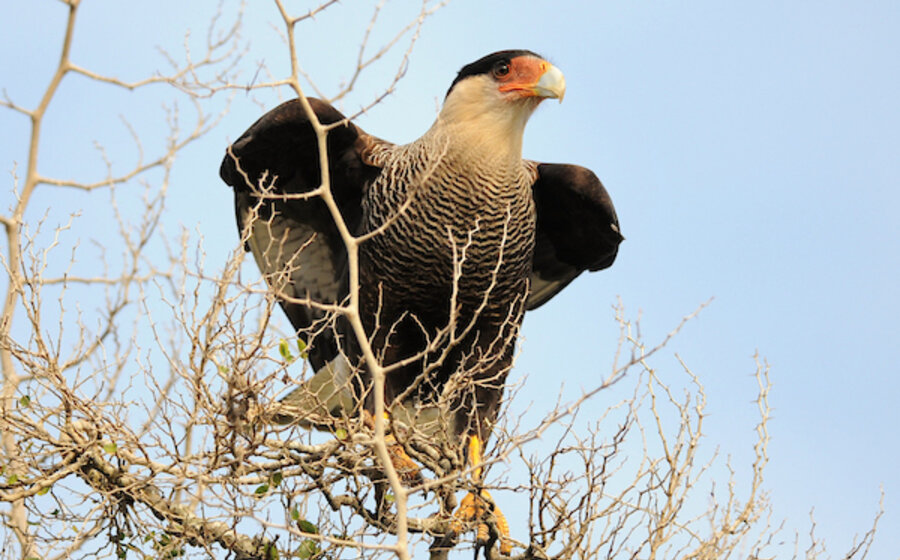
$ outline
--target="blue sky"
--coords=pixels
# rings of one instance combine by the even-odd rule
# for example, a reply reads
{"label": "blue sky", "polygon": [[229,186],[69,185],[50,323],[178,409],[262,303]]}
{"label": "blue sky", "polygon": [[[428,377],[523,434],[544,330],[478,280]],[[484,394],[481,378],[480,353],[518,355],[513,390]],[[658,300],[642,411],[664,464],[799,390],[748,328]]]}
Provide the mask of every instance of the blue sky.
{"label": "blue sky", "polygon": [[[457,2],[427,20],[399,90],[357,121],[367,131],[398,143],[413,140],[431,124],[438,104],[458,68],[488,52],[525,47],[545,55],[565,73],[568,89],[564,103],[544,103],[526,130],[526,158],[586,165],[601,177],[614,199],[626,240],[613,269],[585,277],[526,320],[518,376],[528,376],[514,409],[563,390],[570,398],[594,384],[610,365],[617,337],[612,307],[620,297],[630,318],[640,315],[643,336],[652,344],[707,299],[714,300],[665,350],[658,371],[677,385],[685,380],[673,361],[676,352],[704,382],[708,396],[707,445],[732,459],[739,474],[748,472],[755,421],[754,352],[771,364],[773,414],[766,481],[777,522],[784,518],[787,538],[807,532],[810,509],[832,555],[847,552],[853,536],[869,529],[883,487],[886,511],[871,558],[887,558],[900,548],[900,450],[895,432],[900,423],[900,326],[900,223],[896,218],[900,200],[900,3],[886,1],[706,2]],[[165,66],[156,44],[177,54],[186,28],[196,51],[216,3],[130,3],[84,0],[73,57],[78,64],[130,79]],[[147,134],[147,150],[162,136],[159,95],[112,92],[74,77],[63,85],[61,103],[50,111],[43,146],[42,172],[55,176],[98,178],[104,173],[91,141],[112,144],[115,156],[127,161],[134,156],[117,116],[122,112]],[[225,121],[178,160],[165,221],[173,231],[181,224],[205,237],[208,264],[225,260],[235,241],[231,197],[215,173],[224,147],[261,114],[262,108],[243,92],[235,94]],[[63,7],[49,1],[5,3],[0,24],[1,52],[0,84],[15,101],[33,107],[49,78],[64,17]],[[327,93],[347,76],[371,8],[345,4],[323,13],[302,33],[300,60]],[[251,44],[242,77],[250,82],[261,59],[276,73],[286,72],[284,50],[270,24],[278,15],[267,2],[253,2],[242,38]],[[7,185],[14,160],[24,165],[25,118],[0,109],[0,161]],[[351,112],[391,80],[397,60],[390,57],[367,74],[342,107]],[[374,39],[386,36],[415,9],[413,2],[389,2]],[[56,209],[70,200],[49,192],[33,204]],[[277,103],[274,95],[257,95],[267,107]],[[603,394],[585,406],[604,408]],[[10,189],[3,186],[0,202],[6,208]],[[72,195],[71,204],[93,205]]]}

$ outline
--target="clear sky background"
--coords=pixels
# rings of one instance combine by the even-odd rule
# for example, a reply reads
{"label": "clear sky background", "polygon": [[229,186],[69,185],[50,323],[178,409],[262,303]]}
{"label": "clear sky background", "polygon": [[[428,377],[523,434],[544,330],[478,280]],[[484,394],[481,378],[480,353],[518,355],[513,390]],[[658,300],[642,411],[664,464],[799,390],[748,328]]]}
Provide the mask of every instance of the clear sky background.
{"label": "clear sky background", "polygon": [[[835,557],[849,550],[853,536],[869,530],[883,488],[885,510],[871,558],[897,558],[900,547],[900,326],[900,3],[895,1],[487,2],[455,1],[427,21],[398,92],[357,121],[368,132],[399,143],[413,140],[430,126],[443,95],[460,66],[497,49],[526,48],[542,53],[565,73],[569,89],[563,104],[544,103],[526,129],[525,157],[542,161],[578,163],[596,171],[613,197],[626,238],[613,269],[584,277],[526,320],[522,353],[514,378],[528,377],[512,410],[516,413],[561,391],[572,399],[610,370],[617,334],[613,309],[619,297],[629,318],[640,316],[643,336],[654,344],[709,297],[715,299],[665,350],[656,367],[677,386],[685,381],[672,356],[677,352],[707,387],[707,449],[730,456],[740,479],[748,480],[755,426],[755,351],[771,365],[773,416],[765,488],[770,491],[775,525],[785,519],[784,540],[807,533],[813,508],[818,531]],[[194,30],[190,43],[198,50],[215,3],[84,1],[73,51],[75,63],[129,80],[166,65],[156,46],[178,53],[186,29]],[[67,81],[47,120],[41,168],[46,175],[96,180],[105,169],[91,143],[99,140],[126,166],[136,156],[117,116],[125,113],[137,130],[157,130],[146,137],[148,152],[164,133],[159,97],[114,92],[75,77]],[[276,96],[234,94],[229,115],[211,134],[187,150],[176,164],[165,223],[171,232],[182,225],[203,235],[209,268],[224,262],[236,241],[231,196],[216,174],[224,147],[263,112],[255,99],[272,108]],[[58,53],[65,9],[56,2],[1,0],[0,11],[0,85],[18,104],[34,106],[48,81]],[[302,28],[300,60],[326,93],[347,77],[372,7],[345,1]],[[279,22],[273,5],[253,0],[242,36],[251,48],[242,68],[244,82],[252,81],[261,60],[278,76],[287,73],[285,51],[271,25]],[[0,204],[9,206],[12,164],[24,165],[26,118],[0,109],[0,164],[4,173]],[[396,68],[396,55],[367,75],[341,107],[351,113],[389,82]],[[32,217],[49,209],[57,222],[78,208],[90,215],[90,199],[53,193],[35,200]],[[388,3],[374,40],[388,36],[416,10],[414,1]],[[584,419],[605,408],[607,395],[585,404]],[[83,242],[104,236],[96,224],[81,224]],[[779,555],[790,556],[792,544],[785,544]]]}

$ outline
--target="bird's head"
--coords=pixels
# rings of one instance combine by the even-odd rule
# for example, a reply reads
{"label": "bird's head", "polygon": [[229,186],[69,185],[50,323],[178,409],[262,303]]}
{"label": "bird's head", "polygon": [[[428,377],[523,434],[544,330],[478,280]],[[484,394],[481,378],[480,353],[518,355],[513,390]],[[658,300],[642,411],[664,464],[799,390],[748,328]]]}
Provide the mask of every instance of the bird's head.
{"label": "bird's head", "polygon": [[490,54],[462,68],[448,90],[445,103],[455,91],[465,94],[477,89],[493,93],[496,98],[509,102],[529,100],[535,105],[545,98],[557,98],[562,101],[565,91],[565,80],[561,71],[537,54],[526,50],[507,50]]}
{"label": "bird's head", "polygon": [[526,50],[509,50],[493,53],[467,65],[462,68],[448,90],[438,122],[458,128],[493,143],[511,142],[521,155],[521,138],[528,119],[541,101],[547,98],[555,98],[561,101],[565,92],[565,80],[561,71],[537,54]]}

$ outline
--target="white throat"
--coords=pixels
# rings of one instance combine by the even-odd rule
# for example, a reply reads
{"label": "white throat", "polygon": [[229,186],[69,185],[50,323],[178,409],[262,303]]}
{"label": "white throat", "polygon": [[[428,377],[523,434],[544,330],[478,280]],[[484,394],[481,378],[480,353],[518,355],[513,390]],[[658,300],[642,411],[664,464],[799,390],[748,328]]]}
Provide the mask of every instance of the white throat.
{"label": "white throat", "polygon": [[539,99],[512,99],[498,92],[495,83],[486,76],[478,76],[462,81],[455,86],[446,99],[437,119],[426,135],[438,135],[454,149],[477,154],[479,159],[501,159],[518,164],[522,158],[522,146],[525,127],[529,118],[539,103]]}

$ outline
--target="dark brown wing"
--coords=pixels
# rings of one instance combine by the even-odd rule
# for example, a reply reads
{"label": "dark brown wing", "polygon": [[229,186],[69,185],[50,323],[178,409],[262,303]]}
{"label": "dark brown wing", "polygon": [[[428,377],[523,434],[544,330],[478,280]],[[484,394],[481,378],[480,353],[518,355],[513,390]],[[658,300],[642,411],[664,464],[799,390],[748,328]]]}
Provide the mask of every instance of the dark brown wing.
{"label": "dark brown wing", "polygon": [[[315,301],[330,303],[340,301],[346,293],[346,250],[328,208],[319,197],[304,199],[289,196],[305,194],[321,185],[317,138],[300,100],[291,100],[277,107],[259,119],[231,146],[220,167],[220,177],[234,189],[237,224],[247,250],[252,252],[261,272],[275,293],[294,298],[310,298]],[[352,233],[357,230],[361,215],[361,198],[367,184],[377,176],[381,169],[367,165],[362,155],[371,144],[377,141],[350,122],[328,131],[327,146],[331,190],[344,219]],[[323,326],[324,313],[305,305],[282,300],[281,304],[292,324],[310,344],[310,363],[317,370],[336,355],[337,347],[330,335],[311,340],[309,332]],[[309,101],[320,122],[326,124],[340,122],[346,117],[325,102],[310,97]]]}
{"label": "dark brown wing", "polygon": [[618,220],[611,200],[606,190],[593,172],[580,166],[559,164],[538,164],[538,177],[533,186],[537,215],[536,243],[531,281],[531,291],[527,304],[528,309],[535,309],[550,299],[585,270],[596,271],[609,267],[615,260],[620,242],[624,239],[620,232]]}

